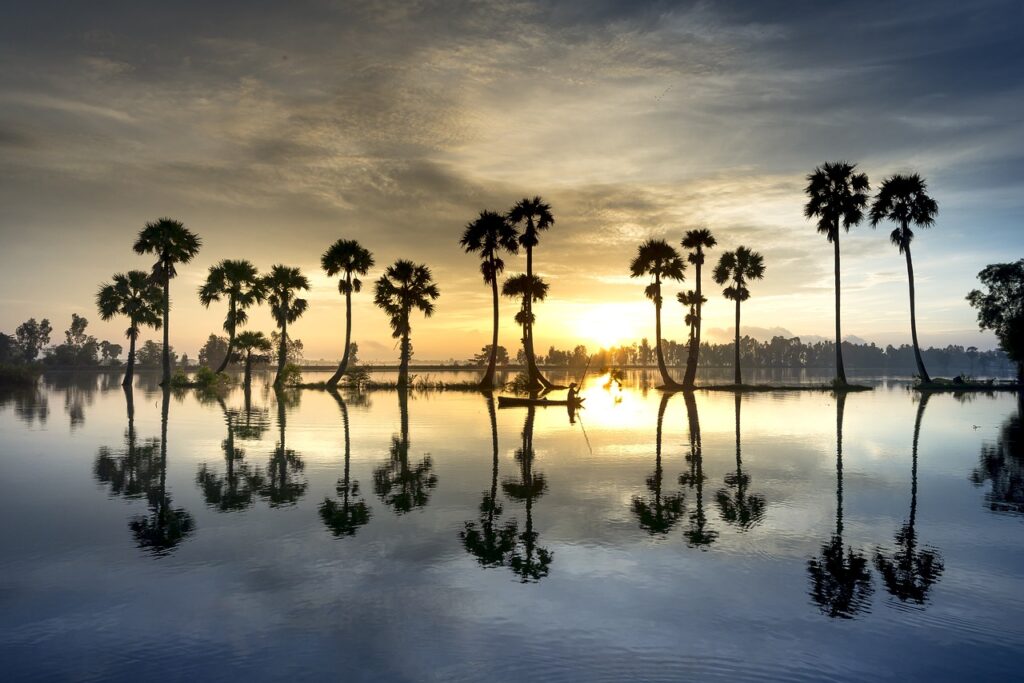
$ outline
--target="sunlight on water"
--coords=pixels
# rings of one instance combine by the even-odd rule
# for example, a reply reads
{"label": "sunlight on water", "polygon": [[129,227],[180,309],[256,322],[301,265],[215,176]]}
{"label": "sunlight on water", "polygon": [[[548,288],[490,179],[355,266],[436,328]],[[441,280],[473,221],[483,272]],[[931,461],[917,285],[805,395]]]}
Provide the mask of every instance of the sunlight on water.
{"label": "sunlight on water", "polygon": [[57,676],[85,679],[167,676],[282,678],[291,675],[369,680],[652,680],[766,678],[851,680],[923,675],[952,680],[995,678],[1009,674],[1024,643],[1022,404],[1014,394],[921,397],[904,384],[883,382],[872,392],[661,395],[643,375],[629,374],[620,386],[595,373],[584,386],[585,407],[571,417],[565,406],[499,409],[479,393],[438,392],[342,394],[312,391],[273,393],[261,380],[248,395],[237,387],[224,397],[163,393],[141,376],[128,404],[116,377],[48,378],[40,390],[0,394],[4,523],[2,530],[0,652],[11,679]]}

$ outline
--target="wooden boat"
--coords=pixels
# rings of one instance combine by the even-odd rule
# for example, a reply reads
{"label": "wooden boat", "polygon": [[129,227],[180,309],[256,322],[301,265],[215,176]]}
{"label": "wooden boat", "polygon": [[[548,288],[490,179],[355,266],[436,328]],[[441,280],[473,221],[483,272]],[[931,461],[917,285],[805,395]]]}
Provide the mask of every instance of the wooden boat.
{"label": "wooden boat", "polygon": [[[524,397],[498,396],[498,408],[521,407],[526,407],[569,406],[569,401],[565,399],[529,398]],[[577,398],[572,401],[572,406],[577,408],[581,406],[584,399]]]}

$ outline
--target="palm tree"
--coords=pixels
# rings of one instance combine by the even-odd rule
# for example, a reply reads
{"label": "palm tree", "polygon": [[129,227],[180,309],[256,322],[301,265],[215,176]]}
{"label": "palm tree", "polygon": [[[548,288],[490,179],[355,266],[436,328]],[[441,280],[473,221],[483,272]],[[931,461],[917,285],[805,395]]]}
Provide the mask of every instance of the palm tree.
{"label": "palm tree", "polygon": [[909,518],[897,533],[895,539],[898,549],[888,556],[880,549],[876,550],[875,565],[882,577],[888,592],[903,602],[909,601],[922,606],[926,601],[929,590],[939,579],[944,570],[944,563],[937,549],[926,546],[919,550],[916,530],[918,445],[923,415],[931,393],[923,393],[919,403],[914,428],[912,448],[911,497]]}
{"label": "palm tree", "polygon": [[695,266],[695,288],[692,299],[694,308],[691,310],[692,322],[689,323],[691,327],[691,337],[686,370],[683,383],[684,387],[694,387],[701,336],[702,306],[708,300],[701,294],[701,273],[705,258],[705,250],[713,248],[717,245],[717,241],[709,229],[704,228],[688,230],[681,242],[681,246],[691,251],[687,256],[687,261]]}
{"label": "palm tree", "polygon": [[910,246],[915,234],[910,226],[925,228],[933,226],[938,212],[938,206],[935,200],[928,195],[926,182],[918,173],[908,175],[896,174],[884,180],[870,210],[871,226],[875,227],[884,220],[890,220],[898,225],[889,236],[891,241],[905,257],[908,273],[912,338],[918,373],[923,383],[931,381],[923,362],[918,341],[916,325],[914,274]]}
{"label": "palm tree", "polygon": [[389,452],[389,459],[375,469],[373,474],[375,492],[381,500],[398,514],[408,513],[417,508],[423,508],[428,504],[431,492],[438,485],[438,477],[434,472],[432,458],[428,455],[415,465],[410,463],[409,456],[411,447],[409,431],[408,391],[402,386],[398,391],[400,414],[400,433],[392,436]]}
{"label": "palm tree", "polygon": [[350,356],[352,319],[352,293],[361,291],[362,283],[358,276],[365,276],[375,263],[371,253],[354,240],[339,239],[328,248],[321,257],[321,265],[329,276],[344,274],[338,283],[339,292],[345,296],[346,312],[345,345],[342,358],[336,371],[327,382],[327,386],[336,387],[347,370]]}
{"label": "palm tree", "polygon": [[649,275],[653,278],[645,290],[646,297],[654,301],[656,314],[656,355],[664,389],[674,390],[681,387],[670,376],[666,367],[661,341],[661,315],[662,301],[661,286],[663,278],[678,281],[684,281],[686,265],[676,250],[663,240],[648,240],[639,245],[636,257],[630,262],[630,273],[633,278]]}
{"label": "palm tree", "polygon": [[272,315],[280,330],[277,371],[274,382],[274,386],[279,386],[283,379],[283,371],[286,363],[288,334],[287,329],[288,324],[294,322],[306,312],[309,302],[295,295],[301,290],[309,290],[309,281],[297,267],[289,267],[282,265],[274,265],[269,275],[263,277],[263,284],[266,289]]}
{"label": "palm tree", "polygon": [[702,444],[699,417],[693,392],[684,392],[684,399],[687,411],[690,448],[690,453],[687,457],[690,467],[690,471],[679,476],[679,483],[695,488],[695,508],[690,517],[690,525],[684,534],[690,547],[705,551],[718,539],[718,532],[708,527],[708,522],[703,503],[703,484],[707,477],[703,473]]}
{"label": "palm tree", "polygon": [[250,387],[251,381],[251,372],[254,352],[263,353],[269,353],[272,349],[272,345],[269,339],[266,338],[262,332],[246,330],[238,334],[235,340],[235,346],[240,353],[244,354],[244,379],[243,386],[246,388]]}
{"label": "palm tree", "polygon": [[438,287],[433,281],[431,271],[427,266],[400,259],[386,269],[384,274],[377,280],[375,288],[375,304],[389,316],[393,338],[401,339],[400,364],[398,384],[401,388],[408,386],[408,367],[412,352],[410,340],[411,329],[410,314],[413,309],[421,311],[425,317],[430,317],[435,309],[433,301],[439,298],[440,294]]}
{"label": "palm tree", "polygon": [[647,489],[653,493],[649,501],[637,495],[633,497],[631,507],[638,520],[640,527],[652,535],[668,533],[685,512],[684,493],[677,491],[664,495],[662,491],[664,476],[662,461],[662,442],[664,414],[671,394],[662,394],[658,410],[656,428],[655,470],[646,480]]}
{"label": "palm tree", "polygon": [[808,561],[808,570],[811,580],[811,595],[823,614],[833,618],[850,619],[869,607],[869,598],[873,591],[868,561],[862,553],[844,545],[843,534],[843,489],[842,432],[846,393],[840,392],[836,394],[837,416],[837,473],[836,496],[837,500],[836,529],[830,540],[821,546],[821,555]]}
{"label": "palm tree", "polygon": [[226,465],[225,472],[222,476],[210,468],[205,462],[200,465],[196,477],[196,483],[203,492],[205,500],[208,506],[221,512],[242,511],[252,504],[255,493],[263,484],[259,471],[254,471],[244,460],[245,450],[236,444],[236,424],[240,411],[228,409],[222,398],[218,396],[217,400],[223,412],[227,426],[227,438],[221,443]]}
{"label": "palm tree", "polygon": [[168,218],[161,218],[155,221],[147,223],[140,232],[134,245],[135,252],[139,254],[156,254],[157,260],[153,265],[151,278],[161,286],[163,295],[162,316],[163,338],[162,361],[163,371],[161,384],[167,384],[170,380],[169,316],[170,304],[169,281],[177,275],[176,265],[190,262],[197,254],[201,246],[201,239],[190,231],[179,221]]}
{"label": "palm tree", "polygon": [[96,296],[97,305],[102,320],[107,321],[118,315],[125,315],[129,320],[129,326],[126,331],[129,347],[125,374],[122,384],[125,388],[131,387],[133,379],[137,341],[141,326],[148,326],[158,330],[161,326],[160,309],[163,298],[162,290],[144,271],[134,270],[127,273],[119,273],[114,275],[111,283],[102,284]]}
{"label": "palm tree", "polygon": [[236,338],[237,327],[245,324],[248,320],[247,308],[262,302],[266,294],[264,283],[255,266],[249,260],[224,260],[210,267],[206,281],[199,289],[200,302],[206,307],[224,297],[228,299],[228,312],[222,328],[228,333],[227,351],[216,372],[221,373],[226,369],[231,357]]}
{"label": "palm tree", "polygon": [[836,358],[837,383],[843,385],[847,383],[842,356],[842,347],[840,303],[840,228],[847,230],[861,222],[868,199],[869,182],[866,173],[855,173],[856,165],[839,161],[824,163],[807,176],[808,184],[805,191],[809,198],[804,210],[805,218],[818,218],[817,229],[834,247]]}
{"label": "palm tree", "polygon": [[720,285],[731,281],[730,285],[723,290],[723,296],[736,302],[735,315],[735,385],[741,385],[740,347],[740,335],[741,303],[750,298],[750,292],[747,286],[748,281],[763,279],[765,269],[762,254],[740,246],[733,252],[727,252],[722,255],[713,273],[713,280]]}
{"label": "palm tree", "polygon": [[337,481],[336,491],[341,498],[340,503],[325,497],[319,508],[321,518],[326,526],[337,537],[354,536],[361,527],[368,523],[371,517],[371,510],[360,494],[360,486],[358,481],[351,478],[350,469],[350,432],[348,411],[345,402],[336,391],[331,390],[330,393],[337,403],[341,412],[344,431],[344,473],[342,478]]}
{"label": "palm tree", "polygon": [[[533,279],[533,249],[539,242],[539,232],[550,228],[555,222],[549,205],[538,196],[532,198],[524,198],[517,202],[509,212],[507,216],[509,222],[515,229],[519,230],[518,241],[526,250],[526,276]],[[554,388],[553,384],[542,375],[537,367],[533,336],[532,296],[528,292],[524,301],[525,316],[529,321],[524,327],[524,350],[527,360],[529,379],[534,388]]]}
{"label": "palm tree", "polygon": [[277,405],[278,441],[270,458],[259,494],[267,501],[269,506],[276,508],[293,506],[305,493],[308,487],[308,480],[298,474],[306,467],[299,453],[286,447],[286,433],[287,409],[290,401],[295,400],[295,396],[289,396],[287,392],[279,387],[275,387],[275,398]]}
{"label": "palm tree", "polygon": [[684,374],[683,387],[692,388],[694,384],[696,369],[695,349],[700,348],[698,339],[700,314],[698,312],[702,305],[707,302],[707,298],[701,295],[695,290],[687,290],[677,293],[677,301],[688,310],[683,321],[689,327],[688,353],[686,374],[689,374],[691,366],[691,358],[694,358],[693,368],[694,375],[688,385]]}
{"label": "palm tree", "polygon": [[505,264],[500,255],[502,250],[515,255],[518,251],[517,232],[506,217],[491,211],[482,211],[479,216],[465,227],[460,244],[467,253],[479,253],[484,283],[491,285],[493,309],[493,322],[492,341],[487,368],[480,383],[481,390],[489,391],[493,390],[499,331],[499,305],[498,276],[503,272]]}
{"label": "palm tree", "polygon": [[757,494],[748,494],[747,490],[750,483],[750,475],[745,473],[742,468],[741,445],[741,395],[736,393],[734,398],[736,460],[736,471],[725,476],[726,487],[719,490],[716,496],[722,519],[728,523],[733,524],[743,531],[748,530],[762,521],[766,504],[764,498]]}
{"label": "palm tree", "polygon": [[[515,322],[521,326],[523,330],[524,353],[530,332],[530,326],[535,319],[532,308],[528,309],[528,302],[540,302],[545,300],[550,286],[537,276],[530,276],[526,274],[517,274],[506,279],[502,287],[502,295],[512,299],[519,299],[521,303],[520,309],[515,316]],[[531,382],[531,389],[536,389],[542,387]]]}
{"label": "palm tree", "polygon": [[548,575],[553,556],[552,552],[539,544],[540,536],[533,526],[533,501],[543,495],[547,488],[546,478],[542,473],[533,471],[533,462],[536,456],[533,444],[534,428],[536,409],[531,405],[527,410],[522,437],[522,448],[516,450],[515,457],[520,465],[519,479],[507,478],[502,483],[503,492],[510,498],[525,502],[525,522],[523,532],[519,534],[509,560],[510,569],[520,577],[520,583],[536,582]]}

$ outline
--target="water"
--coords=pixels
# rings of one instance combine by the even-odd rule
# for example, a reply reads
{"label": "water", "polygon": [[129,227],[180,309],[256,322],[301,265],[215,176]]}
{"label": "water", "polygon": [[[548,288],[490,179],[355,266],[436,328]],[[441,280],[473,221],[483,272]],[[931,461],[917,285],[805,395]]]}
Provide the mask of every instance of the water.
{"label": "water", "polygon": [[725,394],[663,397],[633,375],[621,393],[588,382],[586,409],[572,424],[564,408],[493,410],[480,394],[379,392],[337,400],[325,392],[307,391],[278,398],[260,380],[248,399],[237,389],[220,401],[190,392],[164,400],[150,377],[139,377],[132,421],[117,377],[55,378],[36,392],[0,393],[0,506],[0,655],[6,679],[236,679],[327,678],[358,681],[711,680],[1015,679],[1024,639],[1024,467],[1020,403],[1015,395],[933,396],[924,404],[899,381],[839,400],[826,393]]}

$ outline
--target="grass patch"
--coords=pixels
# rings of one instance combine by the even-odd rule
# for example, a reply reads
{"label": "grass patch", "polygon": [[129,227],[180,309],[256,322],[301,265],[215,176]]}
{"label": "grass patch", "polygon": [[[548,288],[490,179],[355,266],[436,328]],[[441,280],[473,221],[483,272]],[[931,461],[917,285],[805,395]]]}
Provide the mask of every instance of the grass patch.
{"label": "grass patch", "polygon": [[207,367],[200,367],[191,378],[184,370],[177,370],[170,380],[171,389],[187,389],[192,388],[207,391],[218,391],[228,389],[235,381],[226,374],[219,374]]}

